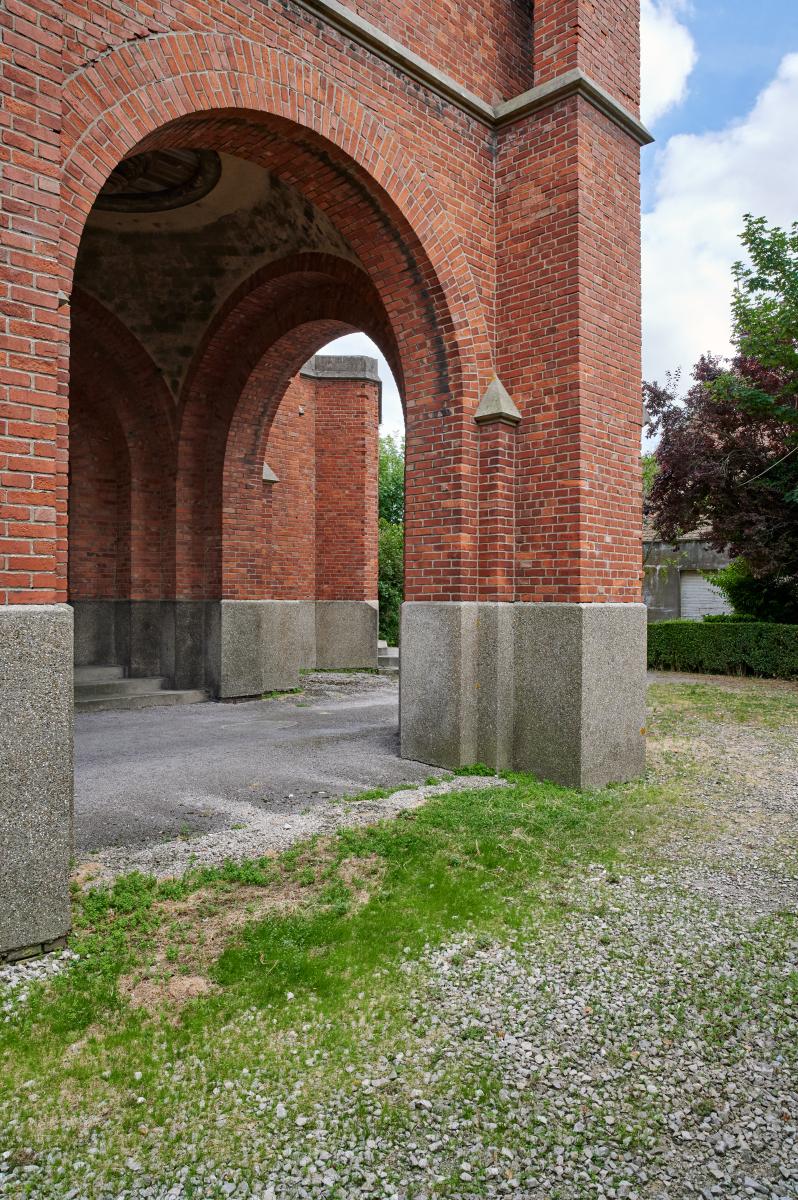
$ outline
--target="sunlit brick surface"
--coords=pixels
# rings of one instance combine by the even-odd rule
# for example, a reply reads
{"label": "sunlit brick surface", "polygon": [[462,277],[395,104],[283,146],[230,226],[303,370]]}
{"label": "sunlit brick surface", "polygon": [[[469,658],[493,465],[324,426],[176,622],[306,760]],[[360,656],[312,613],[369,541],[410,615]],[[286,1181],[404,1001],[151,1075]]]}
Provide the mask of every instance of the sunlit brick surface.
{"label": "sunlit brick surface", "polygon": [[[0,451],[0,596],[5,603],[58,601],[69,594],[199,598],[296,595],[307,588],[373,596],[373,461],[360,442],[365,409],[376,402],[363,387],[341,397],[340,446],[313,441],[314,502],[310,503],[310,426],[289,419],[307,382],[288,383],[325,340],[355,328],[371,333],[391,361],[403,394],[407,423],[407,597],[416,600],[639,600],[639,203],[637,142],[581,97],[562,98],[496,132],[288,0],[119,4],[100,0],[7,0],[0,13],[2,80]],[[128,154],[163,147],[213,149],[262,165],[325,215],[348,248],[345,255],[312,247],[231,290],[190,352],[191,364],[176,392],[167,388],[151,352],[97,298],[82,292],[76,260],[85,221],[108,174]],[[514,0],[480,0],[475,4],[353,0],[352,8],[492,104],[579,66],[633,112],[638,102],[637,4],[617,0],[543,0],[534,6]],[[523,415],[518,429],[477,427],[472,416],[495,371]],[[345,569],[332,555],[320,568],[316,545],[338,527],[352,552]],[[257,466],[270,454],[284,463],[285,486],[268,499]],[[72,409],[72,560],[68,569],[69,405]],[[339,507],[317,503],[326,487]]]}

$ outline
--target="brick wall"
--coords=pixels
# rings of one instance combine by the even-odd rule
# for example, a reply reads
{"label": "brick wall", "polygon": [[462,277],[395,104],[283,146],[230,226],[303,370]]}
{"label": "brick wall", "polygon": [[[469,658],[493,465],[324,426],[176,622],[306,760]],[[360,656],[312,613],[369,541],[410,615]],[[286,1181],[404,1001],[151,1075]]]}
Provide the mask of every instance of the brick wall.
{"label": "brick wall", "polygon": [[82,393],[73,391],[70,408],[71,480],[69,494],[69,592],[71,600],[125,598],[130,595],[130,481],[129,458],[125,438],[113,415],[98,409]]}
{"label": "brick wall", "polygon": [[59,298],[57,261],[60,235],[59,197],[62,163],[59,143],[63,92],[63,30],[58,8],[48,3],[9,0],[0,7],[0,162],[0,309],[3,319],[0,338],[0,602],[22,603],[51,598],[59,592],[66,572],[67,428],[65,359],[67,320]]}
{"label": "brick wall", "polygon": [[534,0],[534,48],[533,55],[535,84],[542,84],[567,71],[579,68],[605,88],[635,114],[639,111],[639,5],[623,0]]}
{"label": "brick wall", "polygon": [[498,164],[499,374],[525,417],[518,430],[516,488],[516,598],[533,601],[637,601],[640,593],[641,488],[639,478],[641,408],[639,396],[640,363],[638,153],[630,139],[580,98],[573,97],[507,132],[500,148]]}
{"label": "brick wall", "polygon": [[[144,596],[170,588],[180,595],[220,594],[223,585],[221,485],[232,413],[254,368],[299,327],[372,329],[398,370],[408,418],[407,595],[413,599],[638,599],[637,444],[639,421],[639,312],[637,146],[633,138],[580,97],[563,98],[496,132],[288,0],[177,0],[119,5],[111,0],[8,0],[2,10],[3,165],[0,208],[3,313],[0,408],[0,587],[3,601],[46,602],[66,596],[67,474],[67,328],[73,272],[86,215],[111,168],[134,149],[195,146],[219,150],[265,167],[324,214],[350,250],[350,281],[302,265],[290,282],[269,287],[270,321],[239,297],[213,315],[168,423],[177,478],[164,477],[176,500],[175,547],[153,539],[155,510],[146,496],[160,469],[150,446],[148,486],[131,492],[131,580]],[[359,11],[491,100],[580,66],[632,110],[638,102],[637,5],[617,0],[536,0],[533,25],[526,2],[487,0],[468,5],[360,1]],[[472,415],[495,370],[524,417],[510,449],[482,443]],[[508,561],[506,531],[511,518],[516,531],[515,562]],[[515,462],[513,513],[508,508],[510,460]],[[487,464],[495,473],[489,487],[480,475]],[[172,581],[160,568],[174,563]]]}
{"label": "brick wall", "polygon": [[[268,359],[251,378],[228,441],[224,491],[222,595],[228,599],[377,599],[377,490],[379,385],[365,380],[292,378],[277,406],[273,399],[275,371]],[[278,477],[278,483],[263,482],[264,461]],[[261,405],[260,420],[252,420],[257,400]]]}

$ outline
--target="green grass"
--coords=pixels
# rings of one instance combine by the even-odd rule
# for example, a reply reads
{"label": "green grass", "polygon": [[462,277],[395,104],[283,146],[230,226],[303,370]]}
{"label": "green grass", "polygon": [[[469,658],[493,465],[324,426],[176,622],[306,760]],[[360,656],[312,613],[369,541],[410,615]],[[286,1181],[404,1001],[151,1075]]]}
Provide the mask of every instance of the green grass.
{"label": "green grass", "polygon": [[519,901],[534,902],[528,890],[541,876],[570,866],[587,855],[612,857],[629,834],[629,820],[640,827],[651,815],[644,801],[618,821],[627,793],[580,794],[526,781],[512,787],[438,797],[421,809],[370,829],[344,832],[336,837],[331,879],[342,860],[378,858],[384,870],[380,889],[367,904],[353,912],[347,887],[335,882],[311,909],[273,918],[249,927],[240,942],[226,951],[218,964],[217,977],[224,986],[238,990],[247,1003],[272,1004],[286,991],[324,998],[327,1013],[345,1005],[350,994],[378,969],[387,969],[466,925],[498,933],[519,923]]}
{"label": "green grass", "polygon": [[[179,880],[159,882],[136,873],[94,890],[75,891],[73,948],[81,958],[67,974],[36,990],[18,1017],[0,1030],[0,1137],[13,1153],[43,1152],[52,1144],[67,1148],[69,1187],[79,1186],[86,1141],[102,1130],[102,1162],[123,1162],[127,1156],[148,1158],[157,1178],[185,1153],[185,1128],[200,1130],[203,1152],[221,1162],[237,1161],[242,1153],[235,1123],[216,1125],[210,1096],[221,1081],[255,1070],[280,1094],[308,1087],[307,1104],[350,1079],[354,1065],[397,1053],[407,1040],[408,965],[419,964],[426,950],[455,937],[480,946],[564,919],[572,910],[560,887],[590,861],[619,866],[645,857],[647,841],[681,802],[676,786],[644,782],[581,793],[514,774],[508,784],[433,797],[422,808],[380,824],[297,845],[279,857],[193,870]],[[215,989],[177,1009],[167,1003],[153,1011],[132,1008],[119,984],[122,977],[149,978],[158,983],[193,973],[192,958],[218,915],[242,903],[254,908],[251,921],[225,938],[207,969]],[[257,913],[257,896],[289,896],[290,904]],[[381,1121],[405,1120],[399,1098],[386,1100]],[[188,919],[178,909],[189,901],[197,906]]]}
{"label": "green grass", "polygon": [[[100,1162],[113,1172],[129,1157],[149,1160],[155,1177],[165,1181],[174,1163],[184,1163],[186,1128],[200,1129],[204,1156],[225,1164],[241,1158],[238,1131],[211,1119],[213,1088],[254,1071],[276,1095],[307,1087],[306,1105],[351,1083],[350,1069],[408,1046],[407,971],[428,947],[463,934],[477,944],[514,936],[530,919],[556,923],[571,910],[541,889],[590,861],[619,862],[642,833],[660,818],[674,797],[644,784],[585,794],[517,777],[511,786],[441,796],[395,820],[295,847],[279,858],[193,871],[179,881],[158,882],[142,875],[125,876],[111,887],[77,893],[72,944],[81,958],[71,971],[36,992],[20,1018],[0,1027],[0,1123],[7,1149],[16,1154],[44,1153],[55,1143],[66,1157],[64,1192],[80,1184],[80,1162]],[[184,967],[186,927],[169,916],[163,906],[202,895],[199,927],[243,888],[294,888],[300,897],[293,907],[253,921],[231,938],[211,970],[217,990],[179,1009],[133,1010],[119,991],[119,978],[135,972],[179,976]],[[387,1105],[380,1122],[406,1121],[403,1105]],[[88,1146],[99,1146],[101,1156],[90,1160]],[[175,1081],[174,1063],[187,1064]],[[167,949],[155,961],[156,943]]]}
{"label": "green grass", "polygon": [[722,687],[700,683],[671,683],[655,684],[649,687],[649,703],[653,709],[656,726],[663,732],[669,732],[679,727],[687,728],[691,722],[702,720],[717,723],[727,722],[750,725],[770,729],[794,728],[798,726],[798,684],[794,690],[785,688],[769,689],[765,683],[748,683],[741,679],[737,687]]}
{"label": "green grass", "polygon": [[[434,797],[424,808],[367,829],[344,831],[328,841],[314,866],[314,843],[294,847],[279,858],[191,871],[182,880],[159,882],[136,873],[117,880],[113,886],[75,893],[73,948],[81,959],[69,973],[35,994],[23,1017],[0,1028],[0,1090],[31,1074],[54,1072],[57,1079],[65,1049],[91,1029],[101,1045],[121,1046],[135,1059],[145,1057],[159,1022],[132,1010],[116,991],[119,976],[148,966],[156,940],[165,940],[163,902],[182,900],[201,890],[221,900],[237,887],[271,888],[298,885],[317,884],[299,906],[251,924],[227,946],[212,971],[220,992],[184,1008],[178,1028],[199,1046],[234,1014],[250,1007],[276,1007],[278,1024],[296,1017],[297,1007],[323,999],[327,1016],[345,1013],[354,995],[382,970],[399,983],[401,962],[462,929],[494,937],[516,927],[536,900],[536,884],[587,859],[611,861],[629,845],[630,831],[645,829],[668,800],[655,790],[637,784],[596,793],[580,793],[519,778],[510,787]],[[358,859],[379,879],[366,904],[356,902]],[[289,990],[298,998],[289,1015],[280,1001]],[[166,952],[179,972],[181,953],[178,943]],[[342,864],[348,864],[348,883],[342,878]]]}

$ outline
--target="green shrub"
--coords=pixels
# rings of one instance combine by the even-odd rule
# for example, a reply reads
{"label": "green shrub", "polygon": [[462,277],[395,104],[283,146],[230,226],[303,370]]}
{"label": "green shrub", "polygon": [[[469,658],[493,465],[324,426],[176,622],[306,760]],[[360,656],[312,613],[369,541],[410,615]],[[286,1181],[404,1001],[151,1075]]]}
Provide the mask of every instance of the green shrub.
{"label": "green shrub", "polygon": [[789,679],[798,677],[798,625],[743,621],[702,622],[685,620],[674,620],[650,624],[648,628],[648,666],[655,669],[721,674],[745,674]]}
{"label": "green shrub", "polygon": [[740,613],[724,613],[720,614],[704,614],[701,619],[705,622],[715,623],[738,622],[758,623],[758,618],[752,615]]}
{"label": "green shrub", "polygon": [[794,580],[771,575],[762,577],[753,576],[745,558],[737,558],[725,567],[707,576],[715,587],[723,593],[736,614],[752,617],[760,621],[793,624],[798,622],[798,598]]}
{"label": "green shrub", "polygon": [[395,524],[381,518],[379,522],[379,577],[378,584],[379,606],[379,636],[393,646],[398,645],[400,608],[403,599],[404,577],[404,529],[402,524]]}

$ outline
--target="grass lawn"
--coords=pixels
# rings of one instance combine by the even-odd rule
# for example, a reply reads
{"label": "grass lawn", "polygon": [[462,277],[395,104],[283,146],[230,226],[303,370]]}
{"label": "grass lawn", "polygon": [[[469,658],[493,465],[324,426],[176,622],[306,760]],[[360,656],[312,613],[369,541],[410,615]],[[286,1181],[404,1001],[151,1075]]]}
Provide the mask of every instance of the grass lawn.
{"label": "grass lawn", "polygon": [[[533,945],[577,912],[567,884],[600,865],[612,875],[656,868],[659,843],[683,812],[683,791],[694,778],[688,761],[683,769],[594,793],[581,793],[513,775],[501,786],[434,797],[425,807],[392,821],[296,846],[279,857],[197,871],[172,882],[130,875],[107,887],[75,886],[72,949],[79,958],[64,974],[40,986],[0,1024],[0,1149],[6,1153],[6,1195],[75,1197],[130,1194],[196,1196],[257,1195],[279,1151],[274,1130],[287,1119],[300,1130],[329,1096],[351,1095],[355,1120],[360,1102],[351,1085],[376,1062],[396,1064],[408,1050],[416,1017],[408,998],[440,947],[464,957],[494,945]],[[772,728],[798,724],[798,705],[794,693],[725,691],[716,687],[664,684],[653,688],[653,738],[689,728],[697,720],[740,722]],[[368,1131],[410,1127],[416,1105],[412,1073],[378,1107],[364,1106],[361,1120]],[[459,1078],[456,1069],[432,1087],[449,1087],[465,1112],[496,1081]],[[461,1195],[463,1173],[454,1161],[429,1194]],[[346,1195],[322,1182],[314,1195]]]}

